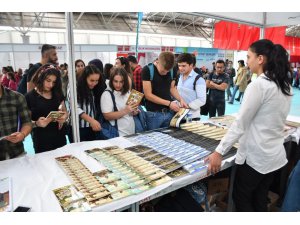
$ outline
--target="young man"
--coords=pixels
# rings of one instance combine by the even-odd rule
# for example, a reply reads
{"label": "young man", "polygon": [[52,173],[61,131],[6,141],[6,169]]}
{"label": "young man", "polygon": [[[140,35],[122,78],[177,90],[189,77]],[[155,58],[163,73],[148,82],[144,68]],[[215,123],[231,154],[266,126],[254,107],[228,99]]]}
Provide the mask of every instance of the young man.
{"label": "young man", "polygon": [[226,72],[229,76],[229,82],[227,90],[227,101],[229,101],[229,100],[232,96],[232,94],[230,88],[233,88],[234,87],[234,83],[233,78],[235,77],[236,73],[235,69],[233,67],[233,63],[232,61],[228,61],[226,69],[225,73]]}
{"label": "young man", "polygon": [[207,88],[210,88],[210,98],[209,117],[215,117],[216,115],[216,111],[218,112],[218,116],[223,116],[225,113],[225,91],[227,88],[229,81],[229,77],[225,72],[224,74],[225,68],[225,62],[222,60],[218,60],[216,63],[216,72],[211,74],[208,78],[206,82]]}
{"label": "young man", "polygon": [[[174,114],[174,112],[178,112],[181,107],[187,108],[188,107],[184,100],[180,96],[175,86],[175,74],[173,71],[173,80],[172,78],[170,70],[173,70],[175,59],[174,54],[170,52],[163,52],[159,55],[158,60],[155,64],[146,66],[142,69],[143,88],[146,100],[146,107],[147,111],[146,116],[146,121],[148,129],[149,130],[155,129],[168,126]],[[174,101],[173,102],[172,96],[180,102],[180,106]],[[153,66],[153,77],[151,76],[151,72],[149,66]]]}
{"label": "young man", "polygon": [[142,79],[141,72],[142,74],[142,67],[139,65],[135,56],[130,55],[130,56],[127,57],[128,60],[131,68],[133,72],[133,80],[135,89],[140,92],[143,92]]}
{"label": "young man", "polygon": [[[0,161],[17,157],[21,156],[25,154],[24,150],[23,141],[27,135],[31,132],[32,126],[31,119],[25,98],[22,94],[12,91],[2,86],[0,82],[0,144]],[[22,126],[18,131],[18,126],[19,118]]]}
{"label": "young man", "polygon": [[180,74],[178,83],[177,88],[180,95],[188,105],[191,110],[190,111],[192,120],[200,120],[200,107],[206,103],[206,84],[203,78],[199,74],[195,72],[193,68],[194,64],[193,56],[188,53],[181,53],[177,59],[178,67]]}
{"label": "young man", "polygon": [[35,86],[34,85],[32,81],[32,78],[37,70],[43,65],[47,63],[57,64],[58,57],[57,56],[56,47],[52,45],[46,44],[42,45],[41,54],[42,57],[40,62],[33,65],[28,72],[27,81],[27,92],[31,91]]}

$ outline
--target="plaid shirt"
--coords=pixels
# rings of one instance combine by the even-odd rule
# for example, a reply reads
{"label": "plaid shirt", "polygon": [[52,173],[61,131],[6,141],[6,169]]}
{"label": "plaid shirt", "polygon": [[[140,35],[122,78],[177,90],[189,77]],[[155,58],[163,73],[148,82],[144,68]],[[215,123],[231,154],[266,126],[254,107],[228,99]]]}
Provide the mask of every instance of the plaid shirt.
{"label": "plaid shirt", "polygon": [[[10,90],[3,87],[0,83],[0,87],[2,90],[2,97],[0,97],[0,137],[6,136],[18,131],[18,120],[19,118],[22,124],[31,123],[31,119],[25,98],[24,96],[19,93]],[[2,140],[0,143],[0,161],[5,160],[6,152],[10,158],[14,158],[24,152],[23,141],[15,144],[10,142],[6,140]]]}
{"label": "plaid shirt", "polygon": [[137,91],[142,92],[143,92],[142,79],[141,73],[142,71],[142,67],[139,65],[137,65],[133,72],[133,77],[135,88]]}

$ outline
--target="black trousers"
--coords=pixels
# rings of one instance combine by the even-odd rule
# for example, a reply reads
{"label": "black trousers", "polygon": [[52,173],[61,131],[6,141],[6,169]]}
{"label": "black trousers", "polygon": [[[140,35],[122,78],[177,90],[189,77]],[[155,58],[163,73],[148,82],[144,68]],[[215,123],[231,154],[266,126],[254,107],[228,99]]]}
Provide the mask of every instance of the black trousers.
{"label": "black trousers", "polygon": [[218,116],[223,116],[225,113],[225,97],[224,100],[218,101],[214,101],[214,99],[210,99],[209,112],[209,117],[214,117],[216,116],[216,112],[218,112]]}
{"label": "black trousers", "polygon": [[267,205],[269,200],[267,200],[269,188],[274,178],[275,171],[267,174],[261,174],[245,163],[242,165],[237,165],[236,175],[235,178],[233,190],[233,200],[235,204],[236,211],[241,212],[267,212],[268,210]]}

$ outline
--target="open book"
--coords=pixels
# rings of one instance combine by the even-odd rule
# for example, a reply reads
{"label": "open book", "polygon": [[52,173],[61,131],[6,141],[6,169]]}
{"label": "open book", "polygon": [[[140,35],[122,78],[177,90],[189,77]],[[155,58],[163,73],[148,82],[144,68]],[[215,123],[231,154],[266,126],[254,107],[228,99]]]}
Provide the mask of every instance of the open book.
{"label": "open book", "polygon": [[0,178],[0,212],[7,212],[12,211],[12,199],[11,178],[9,177],[5,177],[7,178]]}
{"label": "open book", "polygon": [[140,104],[143,98],[144,94],[140,92],[133,89],[132,89],[130,94],[127,100],[126,105],[129,105],[130,103],[134,103],[138,105]]}
{"label": "open book", "polygon": [[173,127],[179,127],[180,125],[180,123],[185,116],[187,115],[190,110],[191,109],[180,108],[180,110],[175,114],[170,123],[170,126]]}

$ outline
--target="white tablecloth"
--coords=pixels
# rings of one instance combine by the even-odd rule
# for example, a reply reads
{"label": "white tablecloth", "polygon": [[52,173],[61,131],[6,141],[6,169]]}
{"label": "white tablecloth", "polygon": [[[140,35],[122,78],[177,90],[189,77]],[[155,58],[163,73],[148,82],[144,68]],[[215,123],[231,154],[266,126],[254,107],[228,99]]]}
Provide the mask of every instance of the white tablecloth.
{"label": "white tablecloth", "polygon": [[[69,179],[64,172],[56,162],[55,157],[71,154],[78,158],[86,166],[93,172],[104,169],[104,167],[95,160],[84,153],[84,150],[91,149],[97,147],[104,147],[113,145],[117,145],[121,147],[125,147],[132,146],[132,144],[124,138],[120,137],[106,141],[96,141],[71,144],[55,150],[31,156],[28,155],[24,157],[3,161],[0,162],[0,178],[7,177],[12,177],[12,183],[13,208],[14,210],[18,205],[32,207],[32,211],[39,212],[45,212],[62,211],[58,202],[52,190],[67,185],[71,184]],[[166,188],[172,184],[172,182],[167,183],[137,195],[131,196],[93,209],[93,211],[113,211],[144,199]]]}

